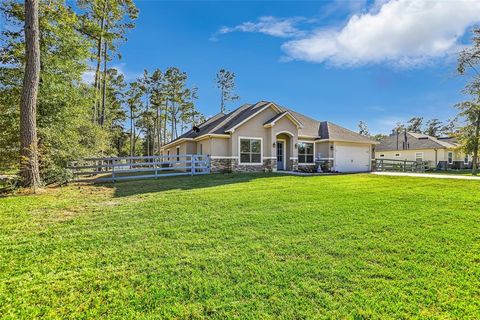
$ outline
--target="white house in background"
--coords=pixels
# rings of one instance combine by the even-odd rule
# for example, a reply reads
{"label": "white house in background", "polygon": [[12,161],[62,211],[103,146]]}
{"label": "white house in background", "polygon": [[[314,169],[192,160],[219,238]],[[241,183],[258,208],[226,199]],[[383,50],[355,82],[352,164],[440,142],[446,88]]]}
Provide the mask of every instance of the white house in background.
{"label": "white house in background", "polygon": [[447,137],[445,138],[437,138],[423,134],[408,132],[392,134],[380,142],[375,148],[375,159],[390,159],[414,161],[423,161],[427,162],[431,168],[445,169],[449,168],[456,169],[471,168],[472,162],[472,157],[466,154],[459,149],[459,145],[456,138]]}

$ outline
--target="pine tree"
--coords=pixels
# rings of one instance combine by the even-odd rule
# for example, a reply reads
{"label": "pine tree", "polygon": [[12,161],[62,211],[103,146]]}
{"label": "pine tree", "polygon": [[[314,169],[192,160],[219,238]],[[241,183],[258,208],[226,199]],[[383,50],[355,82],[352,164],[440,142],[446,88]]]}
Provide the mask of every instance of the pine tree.
{"label": "pine tree", "polygon": [[40,42],[39,19],[39,7],[38,0],[26,0],[24,5],[25,11],[25,68],[23,86],[20,105],[20,130],[21,152],[21,168],[20,172],[22,179],[22,184],[27,187],[37,188],[40,184],[40,177],[38,159],[36,116],[37,100],[38,91],[40,76]]}
{"label": "pine tree", "polygon": [[240,97],[234,93],[235,89],[235,80],[236,76],[235,73],[229,71],[222,68],[216,75],[215,81],[218,89],[219,88],[221,92],[221,96],[220,111],[222,113],[226,113],[226,103],[229,101],[234,101],[239,99]]}

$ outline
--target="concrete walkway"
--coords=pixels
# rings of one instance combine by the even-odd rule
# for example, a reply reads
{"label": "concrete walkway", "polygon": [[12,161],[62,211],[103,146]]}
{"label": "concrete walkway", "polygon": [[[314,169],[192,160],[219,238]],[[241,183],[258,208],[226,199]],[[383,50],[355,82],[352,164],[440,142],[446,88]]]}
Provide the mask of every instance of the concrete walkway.
{"label": "concrete walkway", "polygon": [[372,172],[371,174],[387,176],[400,176],[419,177],[428,178],[449,179],[455,179],[472,180],[476,180],[480,181],[480,176],[464,176],[460,175],[440,174],[432,174],[418,173],[396,172]]}

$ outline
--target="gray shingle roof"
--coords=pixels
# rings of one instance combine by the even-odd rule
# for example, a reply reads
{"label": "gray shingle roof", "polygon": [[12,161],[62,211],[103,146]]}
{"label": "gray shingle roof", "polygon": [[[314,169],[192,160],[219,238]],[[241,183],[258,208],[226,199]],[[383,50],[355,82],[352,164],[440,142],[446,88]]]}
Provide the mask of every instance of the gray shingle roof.
{"label": "gray shingle roof", "polygon": [[320,129],[321,127],[320,133],[321,139],[327,139],[339,141],[346,141],[359,142],[370,143],[374,142],[372,139],[335,124],[327,121],[321,122]]}
{"label": "gray shingle roof", "polygon": [[427,149],[440,149],[453,148],[457,146],[456,139],[452,138],[437,138],[423,134],[421,134],[410,132],[405,132],[407,133],[394,134],[387,137],[380,142],[375,148],[376,151],[392,151],[412,149],[412,150]]}
{"label": "gray shingle roof", "polygon": [[[373,140],[347,129],[327,121],[321,122],[287,108],[275,104],[282,112],[266,122],[271,122],[288,112],[304,126],[299,129],[299,135],[304,136],[310,136],[316,139],[325,139],[369,143],[376,143]],[[223,134],[257,112],[271,102],[265,101],[261,101],[254,104],[245,104],[228,114],[224,114],[220,113],[202,123],[197,126],[199,132],[196,132],[192,129],[171,142],[172,143],[183,138],[194,138],[206,134]]]}

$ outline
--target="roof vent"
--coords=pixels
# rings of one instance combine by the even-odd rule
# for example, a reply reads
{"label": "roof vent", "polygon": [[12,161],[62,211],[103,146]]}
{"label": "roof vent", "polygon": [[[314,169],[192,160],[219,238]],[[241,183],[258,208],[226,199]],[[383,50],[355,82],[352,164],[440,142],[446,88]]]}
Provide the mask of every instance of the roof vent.
{"label": "roof vent", "polygon": [[199,133],[200,132],[200,128],[196,126],[193,126],[192,130],[196,133]]}

